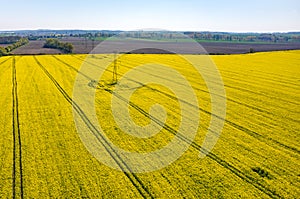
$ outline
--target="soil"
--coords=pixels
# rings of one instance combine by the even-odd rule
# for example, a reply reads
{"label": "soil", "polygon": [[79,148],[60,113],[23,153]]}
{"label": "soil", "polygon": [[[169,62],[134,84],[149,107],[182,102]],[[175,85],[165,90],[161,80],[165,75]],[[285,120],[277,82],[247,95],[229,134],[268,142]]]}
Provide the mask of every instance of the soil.
{"label": "soil", "polygon": [[[76,54],[87,54],[91,52],[95,47],[101,43],[101,45],[96,48],[93,53],[112,53],[116,52],[121,53],[128,53],[161,54],[167,53],[188,54],[238,54],[249,53],[251,48],[256,52],[270,51],[287,50],[293,50],[300,49],[300,43],[276,44],[238,43],[206,42],[202,42],[197,45],[197,43],[189,42],[156,42],[127,40],[122,42],[118,41],[103,42],[99,41],[86,40],[85,38],[69,37],[71,38],[66,38],[60,40],[63,42],[68,42],[73,44],[74,48],[73,53]],[[45,41],[41,40],[36,41],[31,41],[26,45],[14,50],[12,53],[17,55],[26,54],[62,54],[64,53],[57,49],[43,48]]]}

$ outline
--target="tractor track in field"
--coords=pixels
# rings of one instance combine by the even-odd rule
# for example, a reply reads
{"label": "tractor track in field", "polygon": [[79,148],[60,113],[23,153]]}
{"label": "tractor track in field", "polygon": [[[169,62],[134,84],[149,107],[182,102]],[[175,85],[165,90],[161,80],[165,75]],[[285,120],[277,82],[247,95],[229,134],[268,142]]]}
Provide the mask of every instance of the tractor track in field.
{"label": "tractor track in field", "polygon": [[[131,102],[129,102],[129,105],[138,111],[146,117],[151,119],[152,120],[157,124],[172,134],[179,137],[181,140],[187,143],[191,143],[191,146],[199,152],[207,154],[208,157],[216,162],[223,167],[229,170],[234,174],[240,178],[248,183],[252,184],[255,187],[267,195],[273,198],[280,198],[281,196],[274,191],[269,189],[262,184],[258,182],[257,181],[256,179],[250,176],[245,174],[238,169],[232,165],[211,152],[209,152],[204,148],[192,140],[190,140],[183,135],[179,133],[174,129],[170,126],[162,122],[158,119],[149,114],[149,113],[138,106]],[[127,99],[125,99],[121,96],[111,91],[107,90],[106,91],[114,95],[125,102],[127,102]]]}
{"label": "tractor track in field", "polygon": [[[143,84],[135,80],[129,78],[125,78],[147,88],[166,96],[176,101],[178,100],[192,107],[197,108],[202,112],[209,115],[216,117],[223,120],[229,125],[234,128],[239,130],[259,140],[260,141],[265,143],[271,146],[270,143],[265,142],[267,141],[272,142],[272,143],[284,148],[295,153],[300,154],[300,150],[294,147],[290,146],[287,145],[279,141],[274,139],[267,136],[265,136],[247,128],[240,125],[225,118],[222,118],[217,115],[213,114],[210,112],[206,110],[199,107],[196,107],[192,104],[186,101],[177,98],[169,94],[162,91]],[[75,68],[71,65],[58,58],[55,56],[53,56],[54,58],[67,66],[78,73],[84,75],[87,79],[92,80],[91,78],[86,75],[81,73],[78,69]],[[243,105],[249,108],[253,108],[253,109],[264,113],[273,114],[253,106],[244,104],[245,103],[240,103],[234,100],[228,99],[225,100],[231,101],[238,104]],[[99,66],[81,59],[77,58],[78,59],[96,67],[100,67]],[[208,91],[198,89],[198,88],[193,87],[193,89],[199,90],[204,92],[209,93]],[[106,69],[105,70],[112,73],[113,71]],[[290,120],[298,122],[298,120],[292,119]]]}
{"label": "tractor track in field", "polygon": [[[249,93],[257,95],[261,95],[268,98],[272,98],[277,99],[284,102],[289,103],[296,105],[300,105],[299,103],[293,101],[289,101],[275,96],[270,97],[270,96],[264,93],[258,92],[252,90],[246,89],[240,87],[236,87],[225,85],[224,86],[232,89],[241,90],[245,92],[249,92]],[[167,78],[168,77],[163,77],[149,73],[142,71],[140,71],[140,72],[151,75],[157,77],[163,78],[169,81],[174,81]],[[76,57],[77,56],[71,55],[74,57],[82,61],[86,61],[85,62],[96,66],[98,67],[100,67],[92,63],[88,62],[87,61]],[[198,90],[203,92],[208,93],[208,91],[203,90],[196,87],[192,86],[193,89]],[[132,68],[127,66],[123,64],[121,65],[124,67],[129,69],[133,69]],[[239,80],[240,82],[240,79],[238,79],[231,77],[227,77],[230,79],[235,80]],[[189,81],[196,84],[199,82],[193,81]],[[174,82],[178,84],[178,85],[182,85],[180,83],[176,82]],[[281,107],[279,108],[285,109],[285,107]],[[212,83],[217,84],[217,83],[212,81]],[[216,94],[214,94],[220,97],[223,97]],[[229,100],[232,100],[230,99],[226,98]],[[262,111],[265,112],[267,111]],[[95,59],[97,59],[96,57]],[[212,92],[211,94],[213,94]],[[292,109],[291,111],[293,111]]]}
{"label": "tractor track in field", "polygon": [[[242,172],[234,166],[224,160],[220,158],[216,155],[212,153],[213,152],[208,153],[207,150],[202,147],[198,144],[196,143],[192,140],[190,140],[183,135],[179,133],[174,129],[168,125],[163,123],[158,119],[152,116],[146,111],[141,108],[137,105],[129,101],[129,105],[142,114],[146,117],[151,119],[157,124],[172,134],[178,136],[181,140],[185,142],[190,143],[193,148],[202,153],[206,153],[208,157],[217,163],[224,168],[227,169],[241,179],[246,182],[252,185],[256,188],[272,198],[281,198],[282,196],[277,193],[273,190],[271,190],[264,185],[259,182],[253,177]],[[110,93],[114,95],[123,101],[128,102],[128,100],[110,90],[103,90]],[[68,67],[80,74],[83,75],[81,72],[69,64],[65,63]],[[83,76],[88,78],[88,80],[92,80],[92,78],[91,78],[86,75]],[[203,110],[201,110],[209,114],[212,114],[207,111]],[[170,95],[169,94],[161,92],[166,95]],[[215,117],[222,119],[217,116],[215,114]],[[55,58],[59,60],[56,56]],[[155,89],[155,91],[160,91]],[[179,99],[175,98],[177,99],[175,100],[181,100]],[[183,101],[183,102],[188,103],[188,102]]]}
{"label": "tractor track in field", "polygon": [[13,198],[24,198],[23,187],[23,175],[22,154],[22,146],[20,130],[19,123],[18,96],[17,91],[18,93],[17,83],[16,68],[16,64],[15,57],[13,57],[12,62],[12,80],[13,84],[12,89],[13,102],[12,111],[13,112],[12,119],[13,141],[13,159],[12,180],[12,188]]}
{"label": "tractor track in field", "polygon": [[[233,90],[244,91],[242,92],[253,94],[256,96],[262,96],[278,100],[295,105],[300,105],[298,102],[285,100],[285,99],[275,96],[271,96],[271,97],[267,94],[239,87],[234,86],[230,86],[225,84],[224,86],[225,88],[229,88]],[[258,107],[254,107],[248,104],[244,103],[238,102],[235,100],[227,97],[226,100],[231,102],[236,103],[243,106],[256,110],[262,113],[271,114],[269,115],[274,115],[273,113]],[[204,92],[205,93],[214,94],[220,97],[224,97],[214,93],[210,93],[207,91],[196,87],[191,85],[192,88],[198,91]],[[81,61],[85,61],[87,63],[95,66],[98,67],[100,66],[98,66],[85,60],[78,58],[77,57],[73,55],[73,57],[74,57],[81,60]],[[148,74],[159,78],[160,76],[152,74],[143,71],[139,71],[145,74]],[[299,122],[300,121],[290,117],[284,117],[287,119],[297,122]],[[276,106],[276,108],[280,108],[284,110],[286,110],[286,107],[278,106]],[[299,113],[292,109],[291,108],[290,112],[297,113]],[[162,77],[160,78],[164,78],[165,80],[172,81],[166,77]],[[131,69],[131,68],[125,65],[121,65],[126,68]],[[198,84],[198,82],[194,81],[189,81],[196,84]],[[180,83],[176,82],[178,85],[182,85]],[[217,84],[217,83],[212,81],[212,83]],[[229,77],[229,79],[234,79],[231,77]]]}
{"label": "tractor track in field", "polygon": [[280,78],[278,79],[283,80],[288,81],[289,79],[293,79],[297,78],[295,76],[283,75],[279,75],[274,73],[263,71],[256,70],[255,72],[259,74],[259,73],[263,75],[265,75],[265,74],[269,76],[271,76],[276,79],[276,78]]}
{"label": "tractor track in field", "polygon": [[[100,143],[104,146],[106,150],[110,155],[118,166],[123,170],[125,169],[130,170],[130,169],[126,163],[113,148],[103,135],[97,129],[90,121],[86,115],[78,105],[72,99],[49,72],[48,71],[37,59],[34,55],[34,59],[41,69],[45,74],[51,81],[63,96],[66,99],[79,115],[89,129],[94,135]],[[142,181],[135,173],[123,172],[125,176],[126,176],[141,195],[144,198],[154,198],[154,197],[150,191],[144,184]]]}
{"label": "tractor track in field", "polygon": [[12,58],[10,57],[6,59],[1,62],[0,61],[0,66]]}
{"label": "tractor track in field", "polygon": [[[258,133],[240,125],[225,118],[221,118],[220,116],[213,114],[210,112],[206,110],[199,107],[196,107],[201,111],[207,114],[215,117],[219,119],[223,120],[232,127],[241,131],[265,143],[266,143],[266,140],[268,140],[284,148],[294,152],[300,154],[300,150],[297,149],[297,148],[286,145],[278,141],[271,138]],[[194,107],[194,105],[190,103],[180,99],[178,99],[175,97],[158,89],[152,88],[146,85],[145,87],[146,87],[156,92],[158,92],[174,100],[178,100],[191,106]]]}
{"label": "tractor track in field", "polygon": [[[226,97],[226,100],[251,109],[258,111],[258,112],[270,115],[274,115],[274,113],[268,111],[261,108],[257,107],[244,103],[239,102],[236,100]],[[224,87],[227,87],[231,89],[237,90],[241,90],[245,92],[249,92],[256,95],[263,95],[269,97],[268,95],[263,94],[251,91],[251,90],[241,88],[237,87],[227,86],[229,85],[224,85]],[[73,55],[71,56],[79,60],[87,63],[96,67],[100,67],[99,66],[93,63],[84,60]],[[201,89],[191,85],[192,88],[198,91],[210,94],[213,94],[209,92],[209,91]],[[166,77],[163,77],[152,74],[142,71],[139,72],[161,78],[164,78],[165,80],[172,81]],[[72,67],[71,65],[58,58],[54,56],[52,57],[56,58],[59,61],[70,67]],[[285,102],[290,103],[297,105],[297,103],[289,101],[280,98],[276,98],[278,99]],[[293,121],[298,122],[300,122],[299,121],[293,118],[288,117],[284,117],[286,118]],[[133,82],[140,83],[130,78],[125,78]],[[126,68],[130,69],[131,68],[124,65],[122,65]],[[224,98],[224,96],[221,96],[217,94],[214,94],[220,97]],[[105,70],[110,72],[112,73],[113,71],[106,69]],[[199,82],[191,81],[191,82],[196,84]],[[183,85],[181,83],[175,82],[176,83],[179,85]],[[285,107],[280,107],[281,109],[285,109]],[[295,112],[294,110],[290,110],[290,112]],[[270,120],[270,117],[265,115],[265,117],[269,118]]]}
{"label": "tractor track in field", "polygon": [[[228,73],[227,76],[229,78],[234,79],[230,77],[232,77],[232,73],[235,77],[238,77],[233,80],[245,81],[245,77],[244,80],[243,77],[250,75],[248,74],[250,72],[251,72],[251,77],[253,77],[257,79],[262,79],[262,77],[264,81],[273,84],[271,83],[276,83],[282,85],[280,86],[288,87],[294,89],[295,89],[295,86],[299,86],[298,85],[282,78],[283,77],[277,77],[275,78],[269,77],[265,75],[261,75],[253,73],[252,71],[247,71],[248,73],[239,73],[237,72],[226,70],[222,70],[222,72]],[[249,81],[247,81],[247,83],[252,83]],[[242,78],[242,79],[238,79],[241,78]],[[279,79],[280,81],[277,80]]]}
{"label": "tractor track in field", "polygon": [[[271,96],[271,97],[267,94],[258,92],[251,90],[247,89],[234,86],[230,86],[226,85],[225,87],[226,87],[240,91],[241,91],[253,94],[256,96],[263,96],[267,98],[270,98],[282,101],[283,102],[292,104],[296,105],[300,105],[300,103],[295,102],[286,100],[282,98],[274,96]],[[279,107],[282,109],[284,109],[284,107]]]}
{"label": "tractor track in field", "polygon": [[11,59],[12,58],[9,58],[5,60],[0,63],[0,77],[2,76],[7,69],[11,68],[11,65],[6,65],[6,67],[2,67],[1,65],[5,63]]}
{"label": "tractor track in field", "polygon": [[[8,64],[5,66],[4,67],[2,66],[1,65],[5,63],[11,59],[11,57],[7,58],[8,59],[1,61],[3,62],[0,62],[0,80],[1,78],[5,73],[7,70],[11,68],[11,64]],[[0,160],[1,163],[0,168],[0,173],[1,173],[3,168],[4,168],[5,161],[4,160]],[[2,97],[3,101],[4,101],[10,97],[7,95]],[[3,152],[0,155],[0,157],[4,157],[5,151],[1,151]],[[7,180],[11,180],[11,178],[7,178]],[[4,181],[3,177],[1,180],[3,179]]]}
{"label": "tractor track in field", "polygon": [[[275,99],[296,105],[300,105],[299,103],[293,101],[289,101],[278,97],[276,96],[270,96],[264,93],[258,92],[251,90],[239,87],[233,86],[229,86],[225,84],[224,85],[225,89],[226,87],[231,89],[240,91],[240,90],[245,92],[260,96],[260,95],[265,97]],[[149,73],[143,71],[139,71],[145,74],[148,74],[156,77],[163,78],[166,80],[171,81],[173,80],[166,78],[168,77],[163,77]],[[202,92],[209,93],[209,92],[205,90],[197,88],[198,87],[192,86],[193,89],[197,90]],[[263,112],[270,113],[267,111],[263,110],[259,108],[254,109],[257,110],[261,111],[259,112]],[[236,102],[235,100],[228,98],[226,98],[226,100],[234,102]],[[133,69],[125,65],[123,65],[121,66],[125,67],[129,69]],[[237,80],[241,81],[239,79],[228,77],[230,79]],[[197,84],[200,82],[193,81],[189,81],[196,84]],[[214,93],[210,93],[216,95],[220,97],[224,97]],[[211,81],[212,83],[217,84],[219,83],[212,81]],[[180,83],[176,82],[178,85],[182,85]],[[94,64],[89,62],[86,61],[86,62],[90,64]],[[285,107],[281,107],[279,108],[285,109]],[[243,105],[247,105],[248,104],[242,103]],[[80,59],[84,62],[85,60]],[[292,111],[293,113],[293,110],[289,110]],[[77,56],[72,56],[75,57]],[[77,59],[79,59],[78,57]],[[98,65],[97,67],[99,67]],[[291,119],[290,117],[289,119]]]}

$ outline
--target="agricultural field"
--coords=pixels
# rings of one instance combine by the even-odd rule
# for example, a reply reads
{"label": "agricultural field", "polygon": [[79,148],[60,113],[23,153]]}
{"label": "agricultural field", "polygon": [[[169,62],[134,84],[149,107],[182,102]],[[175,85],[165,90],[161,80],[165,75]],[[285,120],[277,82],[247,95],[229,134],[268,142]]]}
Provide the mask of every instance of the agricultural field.
{"label": "agricultural field", "polygon": [[[216,42],[202,41],[198,43],[209,53],[212,54],[239,54],[248,53],[251,48],[256,52],[274,51],[287,50],[300,50],[300,43],[257,43],[253,42],[248,43],[234,42],[221,42],[223,41]],[[151,41],[152,45],[158,45],[163,43],[164,48],[172,49],[173,48],[175,52],[195,54],[200,52],[197,50],[192,50],[194,46],[192,42],[188,42],[184,40],[182,41],[167,40],[163,41],[151,40],[144,40],[140,39],[139,44],[146,47],[149,43]],[[11,52],[15,55],[29,55],[48,54],[63,54],[65,53],[57,49],[42,48],[45,43],[45,40],[38,40],[34,41],[30,41],[29,44],[20,47]],[[67,38],[59,39],[62,42],[66,42],[71,43],[74,47],[73,53],[78,54],[84,54],[89,53],[98,45],[103,41],[101,40],[92,40],[84,38],[68,37]],[[139,53],[149,54],[150,53],[159,54],[162,52],[157,50],[148,52],[144,49],[141,49],[136,52]],[[110,49],[107,45],[101,53],[111,53],[116,49]],[[130,46],[136,47],[137,41],[131,42],[127,40],[126,46],[130,48]]]}
{"label": "agricultural field", "polygon": [[[126,172],[113,169],[97,160],[87,149],[81,139],[74,121],[74,108],[85,124],[94,129],[93,125],[88,121],[80,103],[73,99],[73,91],[76,78],[81,77],[82,83],[95,92],[95,111],[100,125],[105,135],[112,143],[128,151],[142,153],[151,152],[168,144],[179,128],[181,119],[180,104],[172,89],[166,88],[156,84],[145,85],[129,79],[124,87],[130,89],[132,85],[138,85],[130,98],[129,114],[136,125],[145,126],[150,123],[149,109],[157,103],[164,107],[167,117],[165,121],[156,118],[159,132],[150,138],[138,138],[124,132],[115,121],[111,108],[112,97],[118,97],[114,92],[114,85],[110,83],[113,71],[113,54],[103,54],[87,55],[83,54],[61,55],[26,55],[0,57],[0,104],[1,108],[0,117],[0,198],[299,198],[300,192],[300,50],[289,51],[267,52],[247,54],[209,56],[218,68],[224,83],[226,94],[226,116],[222,133],[212,151],[203,158],[199,158],[212,115],[209,89],[201,76],[195,75],[195,69],[176,54],[124,54],[119,56],[118,77],[120,78],[139,65],[156,62],[172,68],[182,74],[190,84],[194,91],[199,103],[198,109],[200,118],[197,134],[187,150],[179,159],[168,166],[155,171],[142,173]],[[83,63],[93,71],[106,69],[98,82],[90,74],[79,70]],[[108,146],[107,151],[121,168],[126,166],[123,159]],[[159,75],[155,78],[160,78],[167,82],[178,82],[160,68]],[[204,55],[185,55],[196,62]],[[139,71],[140,75],[154,75],[152,70]],[[181,135],[181,140],[186,141],[185,135]]]}
{"label": "agricultural field", "polygon": [[[22,55],[27,54],[25,55],[31,54],[29,55],[48,54],[46,55],[53,54],[63,54],[65,53],[57,49],[45,48],[43,47],[45,43],[45,40],[36,40],[34,41],[30,41],[29,44],[16,49],[13,52],[13,54],[18,55]],[[61,42],[66,42],[70,43],[74,46],[74,50],[73,53],[81,54],[85,54],[90,52],[96,46],[100,43],[100,41],[96,41],[88,40],[84,38],[74,38],[71,37],[69,38],[60,39]]]}

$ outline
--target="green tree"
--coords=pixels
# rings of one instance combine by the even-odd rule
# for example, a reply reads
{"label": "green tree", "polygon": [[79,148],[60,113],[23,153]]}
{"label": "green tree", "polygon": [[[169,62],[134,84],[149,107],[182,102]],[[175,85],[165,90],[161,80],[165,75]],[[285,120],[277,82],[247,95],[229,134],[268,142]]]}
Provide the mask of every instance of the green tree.
{"label": "green tree", "polygon": [[5,48],[1,47],[0,48],[0,56],[8,55],[7,54],[7,52]]}
{"label": "green tree", "polygon": [[47,39],[44,45],[44,48],[51,48],[58,49],[66,53],[72,53],[73,49],[73,45],[70,43],[65,43],[61,42],[57,39],[55,39],[49,38],[51,39]]}

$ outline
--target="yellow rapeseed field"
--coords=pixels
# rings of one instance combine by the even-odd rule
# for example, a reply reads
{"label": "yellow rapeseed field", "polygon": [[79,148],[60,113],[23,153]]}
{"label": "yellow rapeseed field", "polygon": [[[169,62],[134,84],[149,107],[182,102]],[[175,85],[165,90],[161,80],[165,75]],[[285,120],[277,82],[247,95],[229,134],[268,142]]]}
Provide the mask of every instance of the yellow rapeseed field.
{"label": "yellow rapeseed field", "polygon": [[[108,54],[91,55],[86,61],[87,55],[50,55],[28,56],[8,56],[0,58],[0,99],[1,111],[0,130],[1,134],[0,147],[0,198],[22,197],[27,198],[207,198],[298,198],[300,193],[300,51],[281,51],[238,55],[218,55],[210,57],[220,71],[226,93],[226,113],[225,124],[218,142],[210,153],[204,158],[199,158],[199,152],[209,126],[211,115],[210,93],[205,81],[196,72],[194,68],[179,55],[122,54],[118,60],[118,74],[119,78],[139,65],[150,63],[158,63],[172,68],[184,76],[194,90],[199,103],[200,118],[197,135],[188,149],[178,160],[166,167],[155,171],[144,173],[131,173],[115,170],[98,161],[86,148],[77,132],[71,106],[77,102],[72,99],[74,85],[77,75],[83,77],[89,86],[95,93],[95,109],[99,123],[108,139],[116,145],[128,151],[142,153],[150,152],[163,147],[171,141],[179,127],[181,119],[180,104],[174,92],[170,89],[154,83],[145,85],[136,82],[131,85],[138,85],[130,99],[129,113],[132,119],[137,125],[144,126],[150,123],[149,109],[156,104],[163,105],[167,116],[166,121],[160,121],[162,129],[150,138],[139,138],[128,134],[121,129],[116,122],[111,109],[111,101],[114,94],[114,85],[110,85],[112,77],[114,55]],[[100,80],[96,82],[86,74],[80,71],[83,62],[93,70],[107,68]],[[162,69],[157,76],[165,81],[177,82]],[[203,55],[186,55],[192,60],[201,61]],[[151,70],[144,70],[140,75],[151,74]]]}

